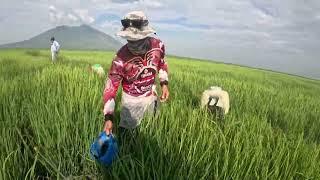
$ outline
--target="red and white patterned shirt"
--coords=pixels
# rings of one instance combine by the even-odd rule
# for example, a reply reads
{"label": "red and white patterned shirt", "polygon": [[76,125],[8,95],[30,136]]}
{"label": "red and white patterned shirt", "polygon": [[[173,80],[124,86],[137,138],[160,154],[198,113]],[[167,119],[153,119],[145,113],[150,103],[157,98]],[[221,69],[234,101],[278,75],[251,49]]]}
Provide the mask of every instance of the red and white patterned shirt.
{"label": "red and white patterned shirt", "polygon": [[158,39],[151,37],[147,38],[150,42],[150,49],[144,54],[140,55],[136,55],[130,52],[126,44],[118,52],[112,62],[111,68],[110,68],[103,95],[104,105],[104,109],[103,111],[106,119],[112,119],[115,106],[115,97],[120,83],[122,83],[123,92],[131,96],[136,97],[146,97],[152,95],[156,95],[155,88],[155,82],[156,74],[158,73],[160,81],[160,84],[168,84],[168,67],[166,62],[164,58],[165,56],[165,48],[163,43]]}

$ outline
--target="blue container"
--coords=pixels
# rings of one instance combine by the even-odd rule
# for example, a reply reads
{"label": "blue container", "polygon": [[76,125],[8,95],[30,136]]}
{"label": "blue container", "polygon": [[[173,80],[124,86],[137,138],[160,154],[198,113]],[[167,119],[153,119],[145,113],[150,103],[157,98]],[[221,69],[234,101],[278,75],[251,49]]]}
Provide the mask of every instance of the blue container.
{"label": "blue container", "polygon": [[97,139],[94,141],[90,148],[90,153],[91,155],[96,161],[105,166],[111,166],[112,162],[117,158],[118,150],[118,146],[115,138],[112,134],[106,135],[106,133],[105,132],[101,132]]}

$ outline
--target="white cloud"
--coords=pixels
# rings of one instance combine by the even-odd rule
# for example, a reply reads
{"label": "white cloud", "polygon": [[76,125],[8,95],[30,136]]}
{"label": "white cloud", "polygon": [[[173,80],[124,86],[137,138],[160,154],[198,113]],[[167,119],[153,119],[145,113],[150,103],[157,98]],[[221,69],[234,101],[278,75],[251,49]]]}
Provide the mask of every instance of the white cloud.
{"label": "white cloud", "polygon": [[67,18],[71,20],[72,21],[77,22],[78,20],[78,18],[74,15],[70,13],[67,15]]}
{"label": "white cloud", "polygon": [[75,11],[74,9],[74,14],[80,18],[82,22],[89,24],[93,22],[94,22],[94,18],[89,15],[89,11],[86,9],[76,9]]}
{"label": "white cloud", "polygon": [[116,32],[117,32],[122,28],[120,27],[119,27],[118,23],[114,22],[109,22],[107,21],[105,22],[100,25],[99,24],[99,28],[106,32],[108,32],[108,34],[114,37],[116,37]]}
{"label": "white cloud", "polygon": [[[120,23],[109,19],[103,20],[99,19],[99,23],[95,23],[96,18],[103,13],[112,14],[122,18],[127,12],[134,10],[141,10],[145,11],[150,20],[150,24],[156,28],[161,39],[165,40],[168,52],[175,54],[187,56],[196,56],[214,59],[218,58],[228,60],[235,59],[236,63],[249,65],[253,64],[268,65],[268,57],[274,66],[281,66],[275,62],[286,62],[290,70],[292,60],[300,58],[306,61],[304,69],[320,65],[316,58],[320,56],[318,49],[320,36],[319,32],[320,28],[320,1],[316,0],[301,1],[297,0],[226,0],[222,1],[204,0],[197,2],[190,0],[91,0],[84,1],[76,0],[57,0],[53,1],[43,0],[24,1],[16,0],[4,0],[0,9],[0,19],[1,23],[0,34],[0,43],[26,39],[52,27],[63,24],[74,25],[85,23],[90,24],[109,34],[113,35],[121,28]],[[320,71],[317,75],[320,79]]]}
{"label": "white cloud", "polygon": [[58,10],[54,7],[56,6],[50,5],[49,7],[49,11],[56,12]]}
{"label": "white cloud", "polygon": [[274,20],[273,16],[267,14],[262,12],[263,11],[257,10],[254,12],[256,13],[258,17],[257,24],[262,25],[270,26],[273,25]]}
{"label": "white cloud", "polygon": [[59,9],[54,6],[55,5],[50,5],[49,8],[49,17],[52,24],[57,25],[63,25],[65,24],[74,25],[86,23],[84,24],[90,24],[94,22],[94,18],[93,17],[89,15],[89,11],[86,9],[79,9],[69,10]]}
{"label": "white cloud", "polygon": [[162,8],[164,6],[160,1],[152,0],[139,0],[141,1],[136,1],[135,3],[141,6],[141,5],[144,6],[148,7],[149,8]]}

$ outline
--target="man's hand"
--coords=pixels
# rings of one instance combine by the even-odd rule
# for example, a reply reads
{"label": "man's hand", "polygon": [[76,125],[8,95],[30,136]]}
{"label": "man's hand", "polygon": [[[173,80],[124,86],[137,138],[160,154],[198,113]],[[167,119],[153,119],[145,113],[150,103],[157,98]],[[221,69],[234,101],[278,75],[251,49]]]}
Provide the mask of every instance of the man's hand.
{"label": "man's hand", "polygon": [[104,130],[107,135],[111,134],[112,132],[112,130],[113,124],[111,120],[106,120],[104,124]]}
{"label": "man's hand", "polygon": [[160,98],[161,103],[162,102],[166,102],[167,101],[169,97],[169,93],[168,86],[167,85],[163,85],[162,88],[162,94]]}

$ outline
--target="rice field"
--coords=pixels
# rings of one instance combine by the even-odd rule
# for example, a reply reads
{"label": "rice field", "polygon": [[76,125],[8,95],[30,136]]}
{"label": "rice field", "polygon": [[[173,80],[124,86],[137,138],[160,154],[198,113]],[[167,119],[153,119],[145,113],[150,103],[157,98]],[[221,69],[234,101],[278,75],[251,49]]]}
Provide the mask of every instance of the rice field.
{"label": "rice field", "polygon": [[[170,74],[170,101],[161,105],[159,115],[153,119],[146,117],[138,129],[134,141],[129,141],[121,146],[118,160],[108,169],[98,165],[90,158],[89,148],[94,139],[102,129],[103,122],[102,103],[102,94],[105,79],[87,71],[89,64],[100,63],[107,71],[115,52],[89,51],[62,51],[59,64],[51,64],[49,50],[0,50],[0,57],[0,167],[0,179],[171,179],[320,179],[320,81],[313,80],[277,73],[218,63],[173,57],[167,57]],[[212,85],[220,86],[229,92],[231,104],[230,112],[222,122],[199,108],[201,93]],[[120,107],[116,106],[115,134],[117,135]],[[117,101],[121,100],[119,91]]]}

